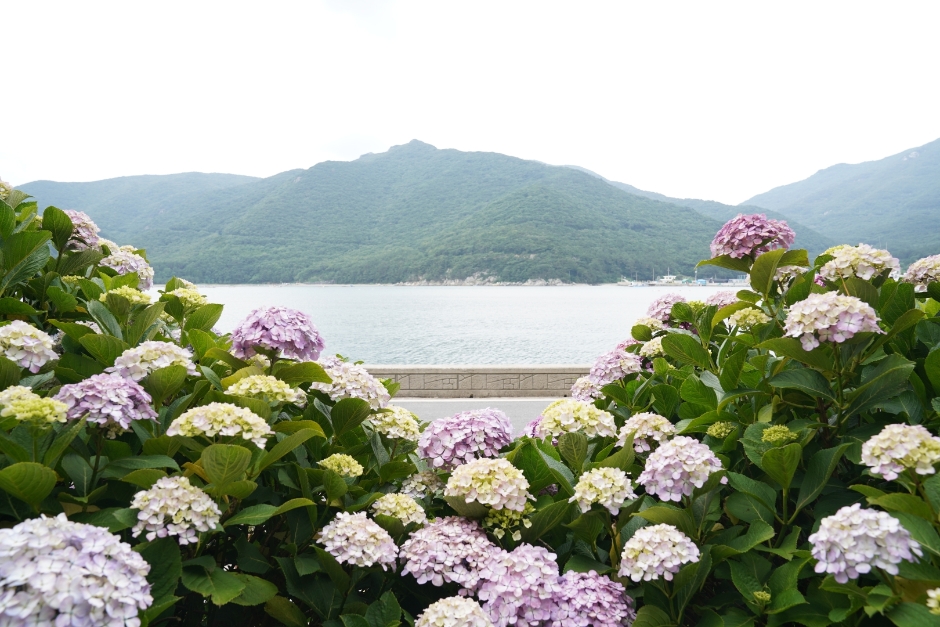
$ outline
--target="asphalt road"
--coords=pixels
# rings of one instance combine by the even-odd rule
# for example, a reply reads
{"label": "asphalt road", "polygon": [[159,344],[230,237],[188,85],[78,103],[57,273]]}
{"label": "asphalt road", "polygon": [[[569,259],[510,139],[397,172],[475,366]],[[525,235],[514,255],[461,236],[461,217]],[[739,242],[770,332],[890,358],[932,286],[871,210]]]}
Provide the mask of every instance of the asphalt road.
{"label": "asphalt road", "polygon": [[499,409],[508,415],[513,425],[514,435],[518,435],[527,423],[540,415],[542,410],[558,398],[518,398],[448,399],[440,398],[416,399],[394,398],[393,403],[403,407],[417,415],[421,421],[426,422],[452,415],[461,411],[491,407]]}

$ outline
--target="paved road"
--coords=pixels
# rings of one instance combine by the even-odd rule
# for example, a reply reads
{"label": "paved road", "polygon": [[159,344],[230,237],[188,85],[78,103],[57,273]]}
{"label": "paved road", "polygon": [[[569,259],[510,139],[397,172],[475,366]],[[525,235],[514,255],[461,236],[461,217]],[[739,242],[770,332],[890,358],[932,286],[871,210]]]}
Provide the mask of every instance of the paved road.
{"label": "paved road", "polygon": [[437,398],[417,399],[395,398],[393,403],[403,407],[414,413],[423,421],[430,421],[462,411],[490,407],[498,408],[508,415],[513,425],[514,435],[518,435],[527,423],[538,416],[544,408],[558,398],[538,398],[515,398],[451,399]]}

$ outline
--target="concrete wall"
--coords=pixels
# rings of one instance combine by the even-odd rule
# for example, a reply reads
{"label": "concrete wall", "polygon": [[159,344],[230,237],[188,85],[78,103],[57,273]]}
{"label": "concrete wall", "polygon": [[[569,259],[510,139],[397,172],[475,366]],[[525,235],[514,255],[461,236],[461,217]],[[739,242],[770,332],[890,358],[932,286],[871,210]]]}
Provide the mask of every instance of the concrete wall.
{"label": "concrete wall", "polygon": [[458,366],[436,366],[366,365],[368,371],[374,376],[385,379],[392,379],[402,385],[397,397],[406,398],[476,398],[499,397],[563,397],[569,395],[571,386],[578,378],[587,374],[590,369],[590,365],[546,365],[492,366],[480,365]]}

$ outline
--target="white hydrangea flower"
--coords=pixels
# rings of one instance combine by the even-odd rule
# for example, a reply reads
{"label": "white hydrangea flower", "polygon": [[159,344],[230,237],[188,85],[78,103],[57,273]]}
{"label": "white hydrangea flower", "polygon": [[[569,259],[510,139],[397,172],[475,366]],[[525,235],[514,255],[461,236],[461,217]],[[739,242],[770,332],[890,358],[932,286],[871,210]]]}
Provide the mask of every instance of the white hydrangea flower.
{"label": "white hydrangea flower", "polygon": [[528,497],[529,485],[522,472],[504,458],[480,458],[459,466],[452,472],[445,489],[445,496],[461,497],[468,503],[477,502],[495,509],[509,509],[523,512]]}
{"label": "white hydrangea flower", "polygon": [[22,398],[11,402],[0,411],[0,417],[14,417],[21,422],[28,422],[41,425],[66,422],[68,407],[65,403],[51,398],[42,398],[37,395],[33,398]]}
{"label": "white hydrangea flower", "polygon": [[787,265],[785,266],[779,266],[775,273],[774,280],[784,286],[790,283],[795,278],[805,272],[805,269],[799,266],[793,265]]}
{"label": "white hydrangea flower", "polygon": [[890,424],[862,445],[862,463],[872,468],[872,474],[881,475],[887,480],[896,479],[899,473],[911,468],[919,475],[935,474],[934,464],[940,461],[940,438],[932,435],[925,427],[918,425]]}
{"label": "white hydrangea flower", "polygon": [[151,566],[125,542],[102,527],[68,521],[64,513],[54,518],[40,517],[26,520],[10,528],[0,529],[0,626],[9,627],[140,627],[138,613],[152,605],[151,587],[146,578]]}
{"label": "white hydrangea flower", "polygon": [[266,421],[246,408],[239,407],[233,404],[213,402],[207,405],[196,407],[188,410],[172,422],[166,433],[171,436],[180,435],[187,437],[202,436],[211,438],[217,435],[226,436],[239,436],[244,440],[251,441],[259,448],[265,448],[266,439],[274,433]]}
{"label": "white hydrangea flower", "polygon": [[921,556],[922,552],[919,545],[897,519],[882,511],[864,509],[857,503],[840,509],[833,515],[822,519],[817,532],[809,536],[808,540],[813,545],[811,553],[818,561],[814,572],[832,574],[836,581],[844,584],[862,574],[870,572],[872,568],[879,568],[892,575],[898,575],[898,565],[902,560],[915,561],[915,556]]}
{"label": "white hydrangea flower", "polygon": [[306,394],[299,388],[293,388],[287,383],[275,377],[266,375],[251,375],[238,380],[225,390],[225,394],[230,395],[258,398],[270,404],[285,403],[292,403],[302,406],[306,403]]}
{"label": "white hydrangea flower", "polygon": [[264,371],[266,371],[270,368],[271,364],[270,359],[266,356],[260,353],[256,353],[245,360],[249,365],[257,366]]}
{"label": "white hydrangea flower", "polygon": [[207,300],[205,296],[201,294],[198,290],[193,287],[183,287],[167,292],[167,294],[178,298],[186,309],[198,307],[207,304]]}
{"label": "white hydrangea flower", "polygon": [[934,255],[918,260],[911,264],[902,279],[903,282],[914,284],[916,292],[926,292],[928,283],[940,282],[940,255]]}
{"label": "white hydrangea flower", "polygon": [[927,599],[926,604],[931,613],[935,615],[940,615],[940,587],[927,591]]}
{"label": "white hydrangea flower", "polygon": [[678,572],[683,564],[699,562],[700,551],[691,539],[672,525],[660,524],[641,528],[624,544],[618,576],[629,577],[634,581],[649,581],[663,577],[668,581],[673,579],[673,575]]}
{"label": "white hydrangea flower", "polygon": [[421,525],[427,522],[427,517],[423,508],[412,497],[402,494],[385,494],[376,501],[371,507],[376,515],[383,515],[399,519],[405,525],[413,523]]}
{"label": "white hydrangea flower", "polygon": [[433,470],[422,470],[406,478],[402,485],[400,493],[417,499],[442,494],[445,486],[443,482]]}
{"label": "white hydrangea flower", "polygon": [[577,502],[582,512],[587,512],[591,509],[592,503],[596,503],[606,508],[613,515],[617,514],[621,506],[625,501],[636,497],[625,472],[617,468],[609,467],[601,467],[589,471],[582,474],[576,486],[574,496],[570,497],[569,502]]}
{"label": "white hydrangea flower", "polygon": [[640,349],[639,354],[643,357],[650,359],[664,355],[662,344],[663,338],[664,337],[660,336],[659,337],[655,337],[644,343]]}
{"label": "white hydrangea flower", "polygon": [[878,326],[878,317],[873,308],[863,301],[853,296],[846,296],[833,291],[821,294],[815,293],[791,306],[786,318],[784,329],[786,336],[799,338],[805,351],[811,350],[819,345],[820,341],[841,343],[861,332],[885,333]]}
{"label": "white hydrangea flower", "polygon": [[389,404],[384,411],[371,415],[369,419],[375,431],[388,437],[416,441],[420,435],[420,426],[413,413],[405,408]]}
{"label": "white hydrangea flower", "polygon": [[676,433],[675,427],[666,417],[650,412],[643,412],[630,417],[620,429],[617,445],[623,447],[629,434],[633,434],[634,451],[639,452],[651,451],[651,445],[648,440],[663,442]]}
{"label": "white hydrangea flower", "polygon": [[102,294],[98,299],[102,302],[107,302],[107,294],[112,294],[123,297],[129,301],[131,305],[135,305],[142,304],[146,305],[152,302],[151,296],[139,290],[126,286],[120,286],[107,292]]}
{"label": "white hydrangea flower", "polygon": [[[722,469],[721,461],[716,457],[709,447],[694,439],[686,436],[678,436],[673,439],[661,444],[658,449],[650,454],[644,470],[638,478],[638,483],[644,486],[648,494],[657,496],[664,501],[681,501],[683,496],[690,496],[695,488],[699,488],[703,486],[711,474]],[[726,484],[727,478],[723,477],[721,482]]]}
{"label": "white hydrangea flower", "polygon": [[826,280],[833,281],[853,277],[869,280],[888,269],[891,275],[897,276],[900,272],[900,264],[898,259],[894,257],[886,250],[876,249],[866,244],[860,244],[856,247],[843,245],[829,250],[825,253],[834,257],[820,268],[819,275]]}
{"label": "white hydrangea flower", "polygon": [[196,367],[192,360],[192,353],[188,350],[168,342],[154,341],[147,341],[126,350],[115,360],[114,366],[107,368],[105,372],[113,372],[134,380],[139,381],[155,370],[174,365],[185,366],[188,375],[195,377],[198,373]]}
{"label": "white hydrangea flower", "polygon": [[347,454],[336,453],[318,462],[318,465],[325,469],[336,473],[342,476],[352,478],[360,476],[364,473],[364,467],[351,456]]}
{"label": "white hydrangea flower", "polygon": [[616,425],[613,415],[605,411],[598,409],[590,403],[573,399],[560,399],[550,404],[542,413],[539,425],[539,437],[545,437],[550,436],[557,437],[567,432],[581,431],[588,437],[600,436],[605,437],[613,437],[616,433]]}
{"label": "white hydrangea flower", "polygon": [[13,189],[12,185],[9,183],[0,179],[0,200],[6,200],[10,195]]}
{"label": "white hydrangea flower", "polygon": [[634,321],[633,326],[645,326],[649,328],[653,331],[663,330],[665,326],[662,321],[656,318],[645,316],[646,317],[641,317]]}
{"label": "white hydrangea flower", "polygon": [[757,325],[768,323],[771,319],[765,313],[755,308],[748,307],[737,311],[727,318],[729,326],[736,327],[746,330],[748,330]]}
{"label": "white hydrangea flower", "polygon": [[53,349],[55,342],[51,336],[27,323],[20,320],[14,320],[7,325],[0,327],[0,354],[10,360],[33,373],[38,373],[41,367],[51,360],[57,359],[58,356]]}
{"label": "white hydrangea flower", "polygon": [[601,388],[590,376],[584,376],[577,379],[571,388],[570,395],[573,399],[585,402],[590,402],[602,395]]}
{"label": "white hydrangea flower", "polygon": [[455,596],[439,600],[429,605],[417,619],[414,627],[494,627],[492,622],[477,602],[470,598]]}
{"label": "white hydrangea flower", "polygon": [[190,483],[189,479],[183,476],[162,477],[151,488],[136,493],[129,507],[139,510],[137,523],[132,530],[132,535],[136,537],[146,531],[146,540],[151,541],[158,537],[177,536],[180,545],[198,542],[198,533],[214,530],[219,523],[221,512],[219,508],[209,495]]}
{"label": "white hydrangea flower", "polygon": [[34,399],[41,398],[33,392],[31,388],[19,385],[15,385],[7,388],[0,392],[0,408],[5,407],[18,400]]}
{"label": "white hydrangea flower", "polygon": [[374,410],[386,407],[391,398],[387,390],[381,382],[370,374],[363,366],[337,360],[333,361],[324,360],[321,364],[331,379],[332,383],[312,382],[310,388],[325,392],[334,402],[347,398],[359,398],[367,401]]}
{"label": "white hydrangea flower", "polygon": [[324,548],[340,562],[366,567],[378,564],[386,571],[390,566],[394,571],[398,548],[388,532],[366,516],[364,512],[351,513],[341,512],[317,534],[316,539]]}

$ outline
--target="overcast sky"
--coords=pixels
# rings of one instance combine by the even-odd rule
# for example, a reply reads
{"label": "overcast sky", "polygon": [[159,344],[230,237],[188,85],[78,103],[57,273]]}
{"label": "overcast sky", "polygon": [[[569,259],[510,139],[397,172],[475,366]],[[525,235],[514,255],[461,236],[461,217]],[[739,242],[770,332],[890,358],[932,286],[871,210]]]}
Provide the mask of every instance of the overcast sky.
{"label": "overcast sky", "polygon": [[0,177],[18,185],[32,180],[87,181],[126,175],[205,171],[265,176],[330,160],[348,160],[417,138],[441,148],[496,152],[557,164],[578,164],[613,179],[672,196],[706,198],[733,204],[836,163],[878,159],[940,138],[940,2],[713,2],[506,2],[414,2],[337,0],[322,2],[13,2],[3,2],[2,73],[5,91],[0,99]]}

